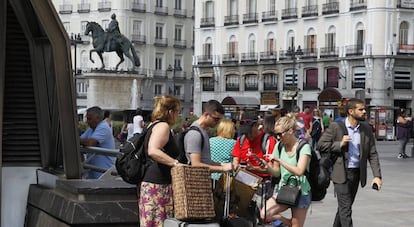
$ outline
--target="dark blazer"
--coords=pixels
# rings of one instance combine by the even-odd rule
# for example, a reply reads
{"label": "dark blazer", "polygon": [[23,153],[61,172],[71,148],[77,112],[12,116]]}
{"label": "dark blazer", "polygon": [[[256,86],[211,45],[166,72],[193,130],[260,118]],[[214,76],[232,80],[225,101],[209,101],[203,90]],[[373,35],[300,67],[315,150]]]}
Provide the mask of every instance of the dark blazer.
{"label": "dark blazer", "polygon": [[[333,153],[339,156],[338,157],[333,166],[333,171],[331,175],[332,181],[335,183],[344,183],[346,180],[346,170],[348,163],[348,146],[346,146],[341,149],[340,146],[340,142],[344,134],[344,128],[340,126],[337,122],[332,122],[329,127],[322,135],[317,145],[317,149],[322,153]],[[381,172],[378,154],[376,148],[375,143],[375,139],[373,135],[371,127],[365,122],[360,122],[360,133],[361,137],[360,152],[360,178],[362,188],[366,185],[367,173],[367,161],[369,161],[374,177],[381,177]]]}

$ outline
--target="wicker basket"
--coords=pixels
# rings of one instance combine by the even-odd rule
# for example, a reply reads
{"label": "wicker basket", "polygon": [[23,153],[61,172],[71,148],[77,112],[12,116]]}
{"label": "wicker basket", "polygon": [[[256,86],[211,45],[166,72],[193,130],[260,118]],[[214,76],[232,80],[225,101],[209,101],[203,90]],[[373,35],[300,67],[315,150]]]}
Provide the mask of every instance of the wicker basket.
{"label": "wicker basket", "polygon": [[174,213],[176,218],[180,220],[189,220],[210,219],[215,217],[213,194],[212,189],[212,185],[210,177],[210,172],[208,167],[202,167],[181,166],[171,168],[174,206]]}

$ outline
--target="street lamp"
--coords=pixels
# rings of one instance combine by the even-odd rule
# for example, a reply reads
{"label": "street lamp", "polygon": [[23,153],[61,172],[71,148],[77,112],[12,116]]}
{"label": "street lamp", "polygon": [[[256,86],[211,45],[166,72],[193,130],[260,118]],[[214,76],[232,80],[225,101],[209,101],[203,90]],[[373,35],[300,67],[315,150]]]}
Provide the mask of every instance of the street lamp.
{"label": "street lamp", "polygon": [[171,90],[170,89],[170,94],[173,93],[174,96],[178,94],[176,94],[175,79],[175,76],[176,70],[181,70],[181,67],[179,66],[174,65],[174,67],[171,66],[171,63],[168,67],[167,71],[173,72],[172,82],[173,92],[171,92]]}
{"label": "street lamp", "polygon": [[289,49],[287,51],[286,55],[291,56],[291,58],[293,61],[293,71],[292,80],[292,84],[294,87],[295,93],[292,97],[291,109],[293,110],[294,106],[294,100],[298,95],[298,83],[296,83],[296,74],[295,70],[297,57],[298,55],[298,57],[303,55],[303,52],[300,46],[300,44],[295,51],[295,46],[289,47]]}
{"label": "street lamp", "polygon": [[77,63],[77,44],[83,44],[82,38],[81,37],[79,33],[74,35],[75,34],[71,33],[70,41],[72,46],[74,46],[74,72],[75,78],[77,74],[78,76]]}

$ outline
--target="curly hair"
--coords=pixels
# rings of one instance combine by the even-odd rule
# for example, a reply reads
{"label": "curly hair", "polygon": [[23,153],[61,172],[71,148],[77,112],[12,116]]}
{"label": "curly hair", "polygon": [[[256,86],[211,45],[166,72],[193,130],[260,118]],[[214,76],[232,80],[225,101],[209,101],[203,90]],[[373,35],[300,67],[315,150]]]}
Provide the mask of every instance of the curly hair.
{"label": "curly hair", "polygon": [[157,120],[166,122],[170,125],[174,125],[175,124],[177,119],[171,117],[170,112],[170,110],[178,112],[180,112],[181,108],[181,105],[180,100],[172,96],[158,96],[154,97],[154,105],[152,115],[151,117],[153,122]]}

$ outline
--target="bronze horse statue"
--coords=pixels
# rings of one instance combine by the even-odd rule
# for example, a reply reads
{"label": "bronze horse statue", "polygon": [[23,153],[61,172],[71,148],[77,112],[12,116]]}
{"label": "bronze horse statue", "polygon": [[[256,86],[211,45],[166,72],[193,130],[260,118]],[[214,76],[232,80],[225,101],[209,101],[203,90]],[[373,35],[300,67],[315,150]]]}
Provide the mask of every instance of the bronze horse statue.
{"label": "bronze horse statue", "polygon": [[[85,31],[85,35],[92,34],[93,42],[93,49],[90,50],[89,56],[92,63],[95,61],[92,58],[92,52],[96,52],[100,58],[102,65],[101,69],[104,69],[105,67],[102,56],[103,52],[111,52],[115,51],[120,59],[119,63],[116,66],[116,71],[119,66],[124,60],[124,55],[132,61],[136,67],[140,67],[140,60],[137,54],[136,54],[134,46],[132,44],[124,35],[120,34],[113,38],[106,41],[105,38],[108,35],[98,23],[94,22],[87,22]],[[105,49],[108,45],[110,50]],[[110,42],[109,46],[106,42]],[[130,51],[131,49],[132,57]]]}

